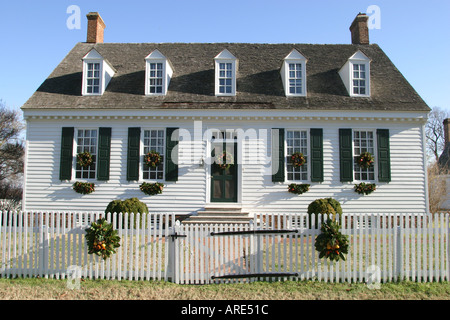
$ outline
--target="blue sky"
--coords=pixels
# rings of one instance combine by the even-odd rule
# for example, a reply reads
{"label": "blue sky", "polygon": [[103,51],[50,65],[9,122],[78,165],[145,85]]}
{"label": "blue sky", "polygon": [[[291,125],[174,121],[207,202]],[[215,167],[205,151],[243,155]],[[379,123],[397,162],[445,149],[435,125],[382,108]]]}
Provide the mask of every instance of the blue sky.
{"label": "blue sky", "polygon": [[[275,1],[261,0],[230,0],[226,1],[206,0],[127,1],[101,0],[59,0],[47,1],[18,0],[0,2],[0,99],[12,108],[20,108],[77,42],[86,41],[87,12],[98,11],[106,22],[105,42],[243,42],[266,43],[350,43],[349,26],[358,12],[367,12],[368,7],[375,4],[380,10],[379,28],[370,30],[370,42],[378,44],[430,107],[436,106],[450,111],[450,62],[448,58],[450,50],[450,19],[446,16],[450,10],[450,0],[411,1],[377,0],[326,0],[322,1],[280,0]],[[66,22],[71,16],[66,9],[72,5],[79,6],[81,13],[81,29],[69,29]]]}

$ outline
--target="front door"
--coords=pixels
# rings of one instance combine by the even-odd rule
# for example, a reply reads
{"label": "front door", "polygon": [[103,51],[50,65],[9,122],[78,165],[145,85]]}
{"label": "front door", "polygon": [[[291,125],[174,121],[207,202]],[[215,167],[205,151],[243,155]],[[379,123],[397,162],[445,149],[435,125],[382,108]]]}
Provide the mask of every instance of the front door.
{"label": "front door", "polygon": [[237,156],[237,142],[221,142],[212,142],[212,153],[211,153],[213,161],[211,165],[211,202],[237,202],[238,171]]}

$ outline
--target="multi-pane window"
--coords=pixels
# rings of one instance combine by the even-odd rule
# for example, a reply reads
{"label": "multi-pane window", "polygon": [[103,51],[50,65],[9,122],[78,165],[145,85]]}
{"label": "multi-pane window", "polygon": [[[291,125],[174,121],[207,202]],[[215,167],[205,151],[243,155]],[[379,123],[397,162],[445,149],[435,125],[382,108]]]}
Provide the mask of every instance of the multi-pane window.
{"label": "multi-pane window", "polygon": [[232,94],[233,90],[232,91],[233,75],[233,64],[231,63],[219,63],[219,93],[222,94]]}
{"label": "multi-pane window", "polygon": [[100,63],[88,63],[87,65],[86,86],[86,92],[89,94],[96,94],[100,93]]}
{"label": "multi-pane window", "polygon": [[302,64],[298,63],[292,63],[290,64],[289,65],[289,93],[292,94],[302,94]]}
{"label": "multi-pane window", "polygon": [[95,179],[96,175],[96,164],[97,154],[97,135],[98,133],[96,129],[77,129],[77,154],[88,151],[92,155],[93,163],[89,166],[83,167],[76,163],[76,179]]}
{"label": "multi-pane window", "polygon": [[[308,158],[308,136],[307,131],[301,130],[291,130],[286,132],[287,159],[286,163],[287,169],[287,176],[288,180],[308,180],[308,164],[307,166]],[[290,159],[292,155],[297,152],[302,153],[306,160],[306,163],[299,167],[294,167],[291,163]]]}
{"label": "multi-pane window", "polygon": [[361,167],[358,163],[358,159],[361,154],[365,152],[368,152],[373,155],[375,154],[374,134],[373,131],[353,131],[354,164],[354,168],[355,180],[362,181],[368,181],[375,180],[374,166],[373,165],[366,169]]}
{"label": "multi-pane window", "polygon": [[152,151],[158,152],[161,157],[161,162],[155,167],[147,166],[144,161],[143,166],[143,179],[150,180],[159,180],[164,178],[164,160],[165,142],[164,138],[165,134],[164,129],[152,129],[150,130],[144,130],[144,140],[143,138],[144,146],[144,155]]}
{"label": "multi-pane window", "polygon": [[163,93],[163,63],[149,63],[149,93],[154,94],[159,94]]}
{"label": "multi-pane window", "polygon": [[353,94],[361,95],[365,95],[366,93],[366,65],[364,64],[353,64]]}

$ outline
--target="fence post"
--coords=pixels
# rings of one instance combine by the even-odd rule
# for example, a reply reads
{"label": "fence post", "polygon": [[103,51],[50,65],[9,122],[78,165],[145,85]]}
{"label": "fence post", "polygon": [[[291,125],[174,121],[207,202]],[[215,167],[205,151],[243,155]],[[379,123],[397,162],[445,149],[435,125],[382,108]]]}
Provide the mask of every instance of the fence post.
{"label": "fence post", "polygon": [[397,233],[397,246],[396,251],[397,249],[396,260],[397,264],[396,273],[400,280],[403,280],[403,235],[404,231],[401,225],[398,225],[397,228],[398,232]]}
{"label": "fence post", "polygon": [[181,221],[177,220],[174,226],[169,228],[169,236],[166,240],[166,242],[168,246],[168,258],[167,273],[167,277],[172,279],[172,282],[177,283],[179,282],[177,268],[178,268],[176,256],[176,247],[178,244],[178,242],[176,242],[176,236],[180,230],[180,222]]}

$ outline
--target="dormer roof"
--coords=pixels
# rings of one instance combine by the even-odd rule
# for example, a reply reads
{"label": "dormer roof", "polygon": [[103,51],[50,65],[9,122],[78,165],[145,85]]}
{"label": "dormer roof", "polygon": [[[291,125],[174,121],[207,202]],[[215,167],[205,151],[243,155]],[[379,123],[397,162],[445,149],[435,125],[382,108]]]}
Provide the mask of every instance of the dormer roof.
{"label": "dormer roof", "polygon": [[[288,44],[216,43],[95,43],[78,43],[69,53],[24,105],[22,109],[41,108],[84,108],[107,109],[111,108],[140,109],[190,108],[235,109],[255,108],[268,109],[401,111],[429,111],[429,108],[378,45],[336,45]],[[82,65],[78,62],[93,49],[92,56],[96,52],[112,65],[117,71],[100,99],[81,95]],[[339,69],[351,58],[362,58],[361,53],[370,59],[371,91],[370,98],[357,99],[350,97],[339,75]],[[173,66],[173,73],[167,95],[151,97],[145,96],[145,58],[158,52],[163,53]],[[285,58],[299,54],[307,59],[307,96],[286,98],[280,74],[280,68]],[[239,59],[239,76],[237,80],[236,95],[231,97],[215,97],[214,57],[230,57],[230,53]]]}

